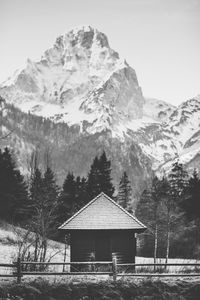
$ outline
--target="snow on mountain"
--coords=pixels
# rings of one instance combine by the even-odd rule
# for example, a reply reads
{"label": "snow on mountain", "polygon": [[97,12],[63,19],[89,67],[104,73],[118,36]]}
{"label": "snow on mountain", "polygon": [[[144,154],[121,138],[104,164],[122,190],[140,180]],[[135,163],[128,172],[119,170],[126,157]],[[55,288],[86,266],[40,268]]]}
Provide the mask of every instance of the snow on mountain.
{"label": "snow on mountain", "polygon": [[163,101],[152,99],[146,99],[143,108],[143,117],[137,120],[133,120],[128,123],[124,123],[126,130],[126,134],[130,135],[138,144],[141,148],[143,152],[152,162],[152,168],[155,170],[170,169],[173,162],[178,158],[180,162],[188,166],[189,169],[195,168],[193,163],[190,167],[190,162],[195,159],[196,162],[200,154],[200,96],[193,97],[194,98],[184,102],[177,108]]}
{"label": "snow on mountain", "polygon": [[167,123],[164,128],[165,131],[169,132],[172,140],[176,142],[177,147],[177,151],[176,156],[178,156],[181,163],[188,164],[200,151],[200,96],[197,96],[184,102],[171,114]]}
{"label": "snow on mountain", "polygon": [[[25,69],[19,71],[12,77],[0,85],[0,94],[9,103],[19,108],[21,111],[51,120],[52,124],[66,124],[66,128],[78,128],[79,132],[76,137],[76,143],[72,139],[72,144],[68,144],[66,152],[72,147],[75,152],[80,150],[73,148],[77,142],[77,148],[87,138],[91,138],[90,147],[98,149],[102,145],[110,151],[118,148],[123,152],[120,157],[121,164],[132,170],[132,164],[137,162],[138,170],[144,180],[150,169],[156,170],[169,167],[177,156],[186,164],[198,156],[200,143],[200,96],[182,103],[178,108],[166,102],[151,98],[144,98],[135,72],[124,59],[120,58],[119,54],[110,47],[106,35],[89,26],[82,26],[58,37],[52,48],[48,49],[37,63],[28,59]],[[119,159],[118,154],[109,152],[111,156]],[[144,160],[147,165],[143,174],[142,171]],[[137,181],[137,176],[133,174],[132,178]],[[60,142],[63,147],[63,136]],[[116,148],[110,147],[113,142]],[[57,141],[59,136],[55,133]],[[77,154],[79,159],[82,154]]]}
{"label": "snow on mountain", "polygon": [[[53,47],[46,51],[39,62],[33,62],[28,58],[26,68],[13,78],[6,81],[0,86],[2,96],[25,112],[29,111],[35,114],[50,117],[57,121],[63,121],[72,124],[79,123],[85,120],[94,121],[97,117],[97,113],[91,114],[91,110],[101,110],[101,103],[98,104],[98,99],[122,110],[126,108],[125,113],[131,114],[131,117],[139,117],[142,113],[142,102],[144,101],[141,90],[138,84],[135,72],[124,60],[119,57],[118,53],[110,48],[107,37],[102,33],[95,29],[89,26],[84,26],[73,30],[68,33],[58,37]],[[88,103],[94,99],[97,107]],[[86,103],[83,106],[82,102]],[[102,113],[105,113],[103,108]]]}
{"label": "snow on mountain", "polygon": [[157,121],[162,122],[166,121],[168,118],[176,108],[176,107],[164,101],[153,98],[149,98],[145,97],[145,102],[143,108],[144,115],[148,117],[152,118]]}
{"label": "snow on mountain", "polygon": [[188,139],[191,138],[194,133],[194,131],[200,127],[200,96],[198,96],[194,98],[184,102],[173,112],[169,119],[168,130],[169,130],[173,132],[175,136],[178,136],[178,138],[181,142],[183,146],[184,146]]}

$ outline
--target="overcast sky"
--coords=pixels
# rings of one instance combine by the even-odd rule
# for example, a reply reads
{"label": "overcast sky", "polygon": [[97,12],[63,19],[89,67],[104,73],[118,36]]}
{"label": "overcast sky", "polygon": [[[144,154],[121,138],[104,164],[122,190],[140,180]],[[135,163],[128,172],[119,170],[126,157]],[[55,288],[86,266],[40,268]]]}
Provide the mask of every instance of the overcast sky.
{"label": "overcast sky", "polygon": [[136,70],[139,82],[145,96],[153,97],[177,104],[200,93],[200,0],[0,0],[0,82],[12,74],[16,69],[24,65],[27,58],[38,59],[47,48],[51,47],[58,35],[68,31],[72,28],[84,24],[88,24],[95,27],[107,35],[111,46]]}

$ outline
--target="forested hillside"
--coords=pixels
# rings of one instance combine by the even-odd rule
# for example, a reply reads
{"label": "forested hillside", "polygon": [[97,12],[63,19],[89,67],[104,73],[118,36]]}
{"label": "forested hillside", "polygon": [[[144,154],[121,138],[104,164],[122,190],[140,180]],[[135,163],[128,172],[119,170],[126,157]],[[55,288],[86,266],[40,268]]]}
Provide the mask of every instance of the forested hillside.
{"label": "forested hillside", "polygon": [[104,150],[112,163],[112,176],[114,184],[117,185],[120,179],[121,174],[125,168],[128,172],[133,189],[134,198],[138,199],[142,189],[150,179],[152,175],[151,162],[142,152],[139,146],[130,138],[124,141],[117,138],[113,138],[111,132],[108,130],[91,134],[84,131],[84,127],[88,124],[84,121],[81,129],[79,125],[68,126],[66,123],[56,123],[48,119],[30,114],[25,113],[10,104],[5,104],[2,120],[2,131],[6,134],[12,132],[6,139],[1,140],[1,146],[9,146],[13,149],[17,159],[17,163],[21,171],[25,174],[30,173],[30,162],[32,152],[37,149],[39,153],[39,163],[42,169],[44,169],[44,156],[47,149],[51,154],[53,168],[56,172],[57,179],[60,184],[63,182],[66,172],[74,172],[75,175],[86,176],[93,159],[96,155],[100,155]]}
{"label": "forested hillside", "polygon": [[50,153],[46,152],[44,158],[44,168],[40,167],[38,151],[33,152],[30,167],[30,175],[25,177],[18,168],[11,150],[7,148],[0,151],[0,217],[8,222],[22,226],[35,234],[35,251],[31,254],[24,253],[26,259],[28,254],[30,259],[35,261],[39,259],[45,261],[49,238],[64,241],[64,236],[58,231],[58,227],[91,200],[103,191],[130,212],[134,214],[147,226],[147,230],[140,236],[139,255],[157,258],[165,257],[167,262],[169,257],[199,258],[200,240],[199,241],[200,220],[199,207],[200,179],[196,171],[190,176],[179,162],[175,163],[170,173],[161,178],[155,177],[142,194],[135,210],[133,200],[133,190],[126,171],[122,172],[117,186],[113,185],[112,176],[112,164],[104,151],[98,156],[94,157],[86,176],[76,175],[72,172],[66,172],[63,184],[58,184],[56,172],[52,168],[52,162]]}
{"label": "forested hillside", "polygon": [[199,198],[200,192],[200,179],[195,169],[192,175],[189,175],[182,164],[177,161],[173,166],[169,173],[161,178],[154,177],[150,186],[144,190],[137,205],[136,212],[136,216],[145,223],[148,228],[146,232],[140,236],[142,245],[140,254],[144,256],[154,257],[155,261],[157,257],[165,257],[167,262],[169,257],[173,257],[194,258],[199,259],[200,242],[199,238],[200,226],[200,202]]}

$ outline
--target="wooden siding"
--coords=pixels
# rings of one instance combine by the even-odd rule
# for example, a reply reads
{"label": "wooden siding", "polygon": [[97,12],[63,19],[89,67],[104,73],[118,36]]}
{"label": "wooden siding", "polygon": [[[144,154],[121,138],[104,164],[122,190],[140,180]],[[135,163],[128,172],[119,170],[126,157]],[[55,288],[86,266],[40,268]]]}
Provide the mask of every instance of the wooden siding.
{"label": "wooden siding", "polygon": [[117,258],[118,263],[132,262],[133,263],[135,262],[136,248],[136,241],[135,237],[134,232],[130,231],[119,231],[112,234],[112,252]]}
{"label": "wooden siding", "polygon": [[84,230],[80,231],[71,231],[71,261],[75,262],[78,261],[89,261],[93,260],[98,261],[112,261],[112,255],[116,255],[118,263],[126,263],[130,262],[135,263],[136,248],[136,244],[135,240],[134,231],[130,230],[90,230]]}
{"label": "wooden siding", "polygon": [[92,235],[88,232],[73,232],[73,234],[71,234],[71,239],[70,237],[71,243],[71,261],[73,262],[80,261],[78,262],[91,261],[92,259],[92,254],[93,254],[95,250],[94,245],[94,240]]}

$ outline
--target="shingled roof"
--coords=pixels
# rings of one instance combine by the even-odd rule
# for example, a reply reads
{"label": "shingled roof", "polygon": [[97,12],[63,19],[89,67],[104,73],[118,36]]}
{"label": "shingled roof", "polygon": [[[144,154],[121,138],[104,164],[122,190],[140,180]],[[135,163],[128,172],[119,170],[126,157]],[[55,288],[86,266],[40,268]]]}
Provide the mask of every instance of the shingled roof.
{"label": "shingled roof", "polygon": [[145,230],[146,228],[138,219],[128,212],[113,200],[105,194],[101,193],[81,209],[63,224],[58,229],[71,230],[101,230],[108,229],[132,229],[140,232]]}

